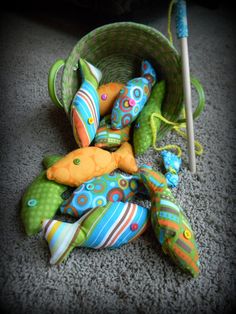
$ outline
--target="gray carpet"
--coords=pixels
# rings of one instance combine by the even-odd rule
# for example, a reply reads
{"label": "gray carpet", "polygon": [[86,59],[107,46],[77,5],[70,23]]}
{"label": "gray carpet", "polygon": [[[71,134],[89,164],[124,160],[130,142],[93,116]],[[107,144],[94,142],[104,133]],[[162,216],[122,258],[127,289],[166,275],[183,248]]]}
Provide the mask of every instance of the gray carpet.
{"label": "gray carpet", "polygon": [[[9,313],[229,313],[233,308],[235,301],[235,214],[235,121],[235,78],[236,60],[235,56],[236,44],[234,31],[233,16],[223,9],[214,11],[193,4],[189,8],[189,19],[191,35],[189,42],[191,71],[204,84],[207,101],[205,111],[195,124],[195,135],[204,146],[205,151],[203,156],[197,158],[197,175],[192,175],[187,169],[186,151],[184,148],[183,169],[180,175],[180,184],[174,193],[185,210],[195,232],[201,258],[201,273],[197,279],[191,279],[174,265],[162,252],[150,229],[136,241],[112,252],[108,250],[95,251],[87,249],[75,249],[66,262],[59,266],[50,267],[48,246],[41,233],[32,237],[26,237],[21,223],[19,202],[24,191],[29,184],[42,169],[41,162],[44,154],[55,153],[65,154],[76,147],[73,138],[71,129],[63,113],[57,110],[50,100],[47,91],[47,78],[49,67],[58,58],[66,58],[72,48],[82,35],[103,22],[90,23],[73,8],[67,11],[41,13],[36,11],[28,13],[6,12],[1,20],[1,139],[1,287],[0,295],[1,307]],[[165,34],[167,22],[166,11],[163,9],[154,13],[140,10],[132,20],[154,26]],[[159,156],[151,149],[146,155],[138,159],[139,164],[144,161],[152,161],[158,168]],[[170,133],[161,144],[175,141],[185,147],[185,141]],[[151,206],[147,201],[136,200],[141,204]]]}

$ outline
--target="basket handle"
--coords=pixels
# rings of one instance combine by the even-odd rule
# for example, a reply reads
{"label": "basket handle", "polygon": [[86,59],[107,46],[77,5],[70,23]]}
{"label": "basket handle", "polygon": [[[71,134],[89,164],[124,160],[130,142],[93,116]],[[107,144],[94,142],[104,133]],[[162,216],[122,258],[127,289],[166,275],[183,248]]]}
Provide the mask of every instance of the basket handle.
{"label": "basket handle", "polygon": [[58,72],[65,64],[65,60],[61,59],[59,59],[52,65],[49,71],[48,80],[48,87],[49,95],[52,101],[56,106],[60,108],[64,108],[63,104],[62,103],[59,99],[56,92],[56,80]]}

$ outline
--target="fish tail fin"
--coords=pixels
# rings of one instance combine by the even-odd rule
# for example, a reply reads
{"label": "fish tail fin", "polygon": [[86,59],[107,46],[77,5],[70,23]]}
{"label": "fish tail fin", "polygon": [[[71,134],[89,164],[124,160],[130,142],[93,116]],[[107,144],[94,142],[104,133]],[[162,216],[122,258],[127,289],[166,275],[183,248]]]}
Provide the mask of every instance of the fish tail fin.
{"label": "fish tail fin", "polygon": [[102,77],[102,72],[97,68],[84,59],[80,58],[79,62],[80,64],[81,72],[83,79],[89,82],[97,89],[100,81]]}
{"label": "fish tail fin", "polygon": [[121,145],[121,146],[116,152],[112,153],[116,160],[118,165],[118,168],[124,171],[124,172],[131,173],[131,174],[137,172],[138,169],[136,161],[133,153],[132,146],[127,142],[126,142]]}
{"label": "fish tail fin", "polygon": [[78,236],[80,229],[80,225],[78,221],[74,223],[69,223],[56,220],[47,220],[42,221],[42,227],[46,241],[48,242],[49,248],[51,255],[50,264],[54,265],[60,263],[67,258],[69,254],[75,246],[75,241]]}
{"label": "fish tail fin", "polygon": [[153,86],[154,86],[157,80],[156,72],[151,64],[146,60],[145,59],[142,63],[141,68],[141,76],[146,78],[152,85]]}
{"label": "fish tail fin", "polygon": [[53,165],[58,161],[64,157],[60,155],[48,155],[50,156],[46,156],[42,159],[44,160],[42,161],[45,168],[46,169],[50,168]]}
{"label": "fish tail fin", "polygon": [[164,175],[158,171],[155,171],[150,164],[143,164],[138,170],[138,172],[140,175],[143,183],[149,192],[150,196],[151,196],[154,194],[163,192],[167,187],[166,179]]}

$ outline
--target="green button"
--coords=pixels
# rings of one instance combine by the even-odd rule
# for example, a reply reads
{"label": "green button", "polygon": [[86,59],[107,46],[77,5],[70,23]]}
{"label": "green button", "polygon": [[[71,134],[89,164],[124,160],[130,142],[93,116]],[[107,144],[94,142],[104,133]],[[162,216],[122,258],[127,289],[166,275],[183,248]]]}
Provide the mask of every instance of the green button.
{"label": "green button", "polygon": [[74,159],[73,162],[75,165],[79,165],[80,163],[80,159]]}

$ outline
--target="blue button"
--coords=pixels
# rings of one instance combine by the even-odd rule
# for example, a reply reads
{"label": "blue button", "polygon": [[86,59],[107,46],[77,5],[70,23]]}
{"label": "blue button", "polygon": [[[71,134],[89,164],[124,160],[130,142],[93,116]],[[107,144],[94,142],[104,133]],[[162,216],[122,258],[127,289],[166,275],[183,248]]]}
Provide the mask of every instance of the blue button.
{"label": "blue button", "polygon": [[29,207],[33,207],[37,205],[37,200],[35,199],[30,199],[27,203],[27,204]]}

